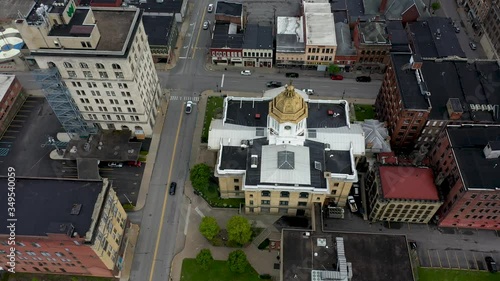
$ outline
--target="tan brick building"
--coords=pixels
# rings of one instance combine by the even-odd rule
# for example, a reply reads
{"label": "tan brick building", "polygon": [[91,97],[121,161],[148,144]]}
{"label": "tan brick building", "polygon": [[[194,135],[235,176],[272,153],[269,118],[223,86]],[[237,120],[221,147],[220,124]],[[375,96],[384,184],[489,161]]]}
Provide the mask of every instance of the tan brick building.
{"label": "tan brick building", "polygon": [[364,136],[361,125],[349,123],[349,107],[347,101],[317,100],[310,100],[304,92],[288,86],[267,91],[262,98],[227,97],[224,101],[223,119],[213,120],[210,127],[208,149],[218,150],[218,157],[215,171],[215,175],[219,178],[221,197],[245,198],[245,212],[250,213],[278,213],[294,215],[306,215],[313,203],[318,202],[331,206],[344,207],[352,184],[358,180],[355,166],[357,158],[364,155]]}
{"label": "tan brick building", "polygon": [[443,203],[439,198],[435,184],[432,169],[425,167],[390,165],[385,165],[377,164],[369,173],[366,180],[366,187],[368,196],[369,214],[369,220],[374,221],[404,222],[415,223],[428,223]]}
{"label": "tan brick building", "polygon": [[17,78],[13,75],[0,75],[0,138],[4,134],[7,129],[19,110],[22,106],[26,100],[27,96]]}

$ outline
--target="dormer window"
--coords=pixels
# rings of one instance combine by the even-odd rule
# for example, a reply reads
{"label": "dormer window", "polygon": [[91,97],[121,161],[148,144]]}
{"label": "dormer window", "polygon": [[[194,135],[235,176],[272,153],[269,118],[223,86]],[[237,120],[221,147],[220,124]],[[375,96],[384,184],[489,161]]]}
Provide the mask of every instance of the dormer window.
{"label": "dormer window", "polygon": [[288,125],[283,128],[286,130],[291,130],[291,126]]}

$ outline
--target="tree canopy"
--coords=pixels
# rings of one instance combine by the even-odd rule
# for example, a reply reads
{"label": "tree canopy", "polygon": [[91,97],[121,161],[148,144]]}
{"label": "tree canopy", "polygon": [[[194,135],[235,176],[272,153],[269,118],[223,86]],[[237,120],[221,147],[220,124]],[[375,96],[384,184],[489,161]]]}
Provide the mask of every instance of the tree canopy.
{"label": "tree canopy", "polygon": [[211,240],[220,232],[220,228],[215,218],[213,217],[207,216],[202,218],[202,220],[199,227],[199,230],[202,235],[209,240]]}
{"label": "tree canopy", "polygon": [[210,266],[212,263],[214,259],[213,258],[210,250],[208,249],[202,249],[198,254],[196,257],[196,261],[200,267],[201,268],[204,270],[207,270]]}
{"label": "tree canopy", "polygon": [[245,254],[242,250],[235,250],[229,254],[228,260],[227,262],[231,271],[241,273],[245,272],[248,266],[248,263],[247,258]]}
{"label": "tree canopy", "polygon": [[208,186],[209,184],[210,179],[211,175],[211,170],[209,166],[203,163],[199,163],[194,166],[190,171],[190,178],[192,185],[195,189],[200,189]]}
{"label": "tree canopy", "polygon": [[243,245],[250,241],[252,235],[252,231],[251,226],[248,220],[241,216],[234,216],[227,222],[227,227],[228,237],[230,241],[233,241],[241,245]]}

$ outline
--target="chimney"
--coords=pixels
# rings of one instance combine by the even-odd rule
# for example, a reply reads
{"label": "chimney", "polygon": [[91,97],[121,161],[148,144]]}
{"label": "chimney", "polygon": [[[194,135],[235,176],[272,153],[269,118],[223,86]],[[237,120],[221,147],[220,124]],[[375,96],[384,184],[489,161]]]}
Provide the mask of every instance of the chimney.
{"label": "chimney", "polygon": [[460,100],[457,98],[449,98],[447,104],[446,103],[447,109],[447,111],[451,120],[457,120],[461,119],[463,113],[463,109]]}
{"label": "chimney", "polygon": [[411,68],[414,70],[419,69],[421,69],[423,63],[422,60],[421,56],[417,54],[413,54],[410,59]]}
{"label": "chimney", "polygon": [[490,141],[485,147],[483,150],[484,154],[486,159],[491,159],[500,158],[500,141]]}
{"label": "chimney", "polygon": [[382,0],[380,5],[379,10],[380,13],[384,13],[385,12],[388,0]]}

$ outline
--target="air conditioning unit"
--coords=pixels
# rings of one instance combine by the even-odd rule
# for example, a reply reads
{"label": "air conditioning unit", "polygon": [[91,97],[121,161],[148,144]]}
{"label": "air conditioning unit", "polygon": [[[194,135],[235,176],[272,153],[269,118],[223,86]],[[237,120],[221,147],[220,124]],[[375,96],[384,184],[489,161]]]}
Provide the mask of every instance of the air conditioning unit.
{"label": "air conditioning unit", "polygon": [[475,110],[475,105],[473,104],[469,104],[471,110]]}
{"label": "air conditioning unit", "polygon": [[489,104],[487,106],[487,110],[489,111],[493,111],[494,108],[493,105]]}
{"label": "air conditioning unit", "polygon": [[488,110],[487,109],[487,106],[484,104],[481,105],[481,110],[484,111]]}
{"label": "air conditioning unit", "polygon": [[481,110],[481,104],[475,104],[476,108],[477,111]]}

